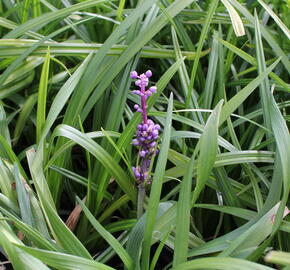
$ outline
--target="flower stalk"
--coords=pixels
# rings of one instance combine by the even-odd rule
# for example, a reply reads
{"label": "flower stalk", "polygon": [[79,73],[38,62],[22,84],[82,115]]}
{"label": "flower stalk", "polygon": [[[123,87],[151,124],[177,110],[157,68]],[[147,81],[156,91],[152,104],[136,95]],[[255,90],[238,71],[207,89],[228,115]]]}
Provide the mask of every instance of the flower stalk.
{"label": "flower stalk", "polygon": [[146,89],[149,83],[149,79],[152,75],[152,72],[149,70],[140,75],[135,71],[131,71],[131,79],[137,79],[134,84],[140,89],[136,90],[132,90],[133,94],[139,95],[141,102],[141,107],[137,104],[133,105],[135,109],[142,114],[142,122],[137,126],[136,137],[132,140],[132,144],[139,148],[138,156],[139,155],[137,166],[132,168],[136,181],[138,184],[138,189],[139,193],[138,198],[138,205],[137,214],[138,218],[142,215],[143,211],[143,204],[145,193],[145,185],[151,183],[150,172],[151,168],[152,158],[158,153],[157,146],[157,142],[159,135],[160,126],[156,124],[150,119],[148,119],[147,110],[147,104],[146,102],[147,98],[157,91],[156,85]]}

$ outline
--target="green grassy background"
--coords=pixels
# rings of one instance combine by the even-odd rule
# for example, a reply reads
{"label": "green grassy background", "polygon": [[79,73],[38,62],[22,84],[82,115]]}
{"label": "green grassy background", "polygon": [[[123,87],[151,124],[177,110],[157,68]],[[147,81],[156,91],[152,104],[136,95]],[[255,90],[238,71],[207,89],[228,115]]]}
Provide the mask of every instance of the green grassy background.
{"label": "green grassy background", "polygon": [[[75,269],[196,269],[249,270],[290,269],[290,222],[288,217],[290,177],[289,94],[289,63],[290,31],[289,1],[250,1],[137,0],[1,0],[0,5],[0,239],[1,265],[19,270]],[[129,75],[133,69],[141,73],[149,69],[153,72],[152,83],[157,85],[157,93],[148,99],[149,116],[161,126],[160,152],[154,163],[152,172],[153,182],[147,189],[144,205],[145,214],[137,220],[137,189],[131,168],[135,166],[137,152],[130,144],[141,117],[132,107],[138,100],[131,92],[133,85]]]}

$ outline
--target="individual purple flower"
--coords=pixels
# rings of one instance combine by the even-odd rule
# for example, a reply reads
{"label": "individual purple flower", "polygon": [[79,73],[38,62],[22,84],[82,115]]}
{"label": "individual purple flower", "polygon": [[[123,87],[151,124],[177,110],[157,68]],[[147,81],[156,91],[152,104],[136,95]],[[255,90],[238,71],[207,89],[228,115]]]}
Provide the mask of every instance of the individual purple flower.
{"label": "individual purple flower", "polygon": [[139,148],[140,166],[134,167],[132,169],[136,179],[138,183],[151,182],[148,177],[152,156],[158,153],[157,146],[157,142],[159,135],[160,125],[156,124],[150,119],[148,119],[147,112],[147,108],[146,99],[150,96],[157,91],[156,86],[152,86],[146,89],[149,83],[149,79],[152,75],[152,72],[149,70],[140,75],[135,71],[131,71],[130,75],[132,79],[137,79],[134,84],[140,88],[137,90],[133,90],[132,93],[140,96],[141,102],[141,106],[135,103],[134,107],[138,112],[142,113],[142,122],[137,126],[136,137],[132,140],[132,144]]}

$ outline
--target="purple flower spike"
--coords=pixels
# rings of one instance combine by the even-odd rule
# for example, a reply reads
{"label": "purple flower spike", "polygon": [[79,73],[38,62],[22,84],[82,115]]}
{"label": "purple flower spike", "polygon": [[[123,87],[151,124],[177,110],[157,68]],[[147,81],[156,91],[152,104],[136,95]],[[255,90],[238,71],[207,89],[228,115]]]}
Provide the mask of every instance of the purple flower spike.
{"label": "purple flower spike", "polygon": [[132,169],[134,173],[136,181],[139,184],[147,182],[147,183],[151,182],[149,174],[149,170],[151,162],[152,156],[158,153],[157,147],[157,143],[160,126],[156,124],[150,119],[148,119],[147,112],[147,108],[146,99],[158,90],[155,85],[146,90],[149,82],[148,78],[152,77],[152,72],[149,70],[144,73],[140,75],[135,71],[131,71],[131,78],[137,79],[134,84],[140,88],[139,90],[132,90],[133,94],[139,95],[141,100],[141,106],[136,104],[134,107],[138,112],[142,113],[142,121],[137,127],[136,137],[132,140],[132,144],[139,148],[140,166],[134,167]]}

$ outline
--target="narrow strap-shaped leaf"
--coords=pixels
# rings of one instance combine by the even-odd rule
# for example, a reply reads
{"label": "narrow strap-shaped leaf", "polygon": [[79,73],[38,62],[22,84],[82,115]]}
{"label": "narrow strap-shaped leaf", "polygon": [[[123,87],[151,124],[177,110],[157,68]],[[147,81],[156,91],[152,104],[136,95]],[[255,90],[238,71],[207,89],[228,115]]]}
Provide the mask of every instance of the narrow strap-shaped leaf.
{"label": "narrow strap-shaped leaf", "polygon": [[19,239],[15,234],[8,223],[2,219],[2,214],[0,212],[0,220],[1,218],[0,227],[0,244],[3,249],[6,253],[14,269],[21,270],[50,270],[46,265],[39,260],[32,256],[28,254],[23,253],[19,248],[15,246],[15,244],[19,245],[23,245],[21,241]]}
{"label": "narrow strap-shaped leaf", "polygon": [[272,251],[268,253],[265,258],[265,261],[270,263],[281,264],[290,266],[290,253],[278,251]]}
{"label": "narrow strap-shaped leaf", "polygon": [[94,260],[62,253],[44,250],[22,246],[18,246],[17,244],[17,248],[18,247],[27,253],[49,265],[58,269],[77,270],[81,269],[84,270],[114,270],[114,268],[105,265]]}
{"label": "narrow strap-shaped leaf", "polygon": [[288,28],[281,20],[273,11],[265,2],[262,1],[264,0],[258,0],[258,1],[263,7],[267,12],[274,20],[280,28],[285,34],[288,38],[289,40],[290,38],[290,32]]}
{"label": "narrow strap-shaped leaf", "polygon": [[[289,73],[290,71],[290,63],[288,58],[279,45],[266,28],[262,25],[260,25],[261,33],[265,39],[271,47],[274,53],[279,57],[281,57],[281,61]],[[236,0],[228,0],[235,8],[243,14],[245,18],[249,20],[249,21],[252,25],[254,28],[255,23],[255,19],[253,15],[249,12],[247,8],[246,8],[240,3]]]}
{"label": "narrow strap-shaped leaf", "polygon": [[165,172],[169,147],[170,143],[170,138],[172,118],[173,99],[173,95],[171,93],[170,97],[167,111],[167,115],[166,122],[164,128],[161,147],[156,166],[156,171],[155,169],[150,195],[148,207],[146,213],[147,213],[145,230],[143,246],[141,258],[141,269],[146,270],[149,268],[150,250],[151,244],[154,225],[154,221],[156,217],[158,209],[163,181],[163,177]]}
{"label": "narrow strap-shaped leaf", "polygon": [[127,174],[119,165],[108,152],[90,138],[76,129],[72,127],[65,125],[60,125],[55,129],[54,134],[51,139],[52,141],[55,137],[60,136],[65,137],[77,143],[87,150],[99,160],[103,165],[115,178],[118,183],[125,193],[127,193],[131,200],[135,203],[136,197],[136,189],[132,182],[132,178],[127,175]]}
{"label": "narrow strap-shaped leaf", "polygon": [[[270,120],[270,114],[269,105],[271,93],[269,80],[267,76],[266,76],[264,80],[260,82],[260,89],[261,103],[263,112],[263,116],[265,125],[269,130],[271,129]],[[262,39],[260,30],[260,26],[257,14],[255,11],[255,32],[256,50],[256,54],[258,66],[258,70],[259,74],[263,73],[266,69],[266,66],[264,53]],[[268,136],[266,137],[269,137],[269,133]]]}
{"label": "narrow strap-shaped leaf", "polygon": [[[9,145],[11,145],[11,141],[10,134],[8,127],[8,122],[6,116],[6,115],[2,101],[0,99],[0,135],[2,135],[6,140]],[[0,152],[1,154],[1,149]]]}
{"label": "narrow strap-shaped leaf", "polygon": [[277,154],[279,155],[279,159],[277,159],[281,164],[282,173],[283,181],[283,194],[280,207],[276,216],[275,221],[273,232],[273,236],[277,231],[282,221],[285,208],[289,200],[290,180],[290,170],[289,166],[290,162],[290,137],[288,128],[286,122],[283,117],[275,101],[273,96],[271,96],[270,103],[270,117],[272,128],[274,135],[277,147]]}
{"label": "narrow strap-shaped leaf", "polygon": [[188,251],[189,237],[190,221],[191,199],[191,193],[193,172],[193,168],[195,160],[195,152],[190,161],[185,175],[182,180],[177,207],[176,226],[176,235],[175,237],[174,248],[173,267],[181,263],[186,262],[187,258]]}
{"label": "narrow strap-shaped leaf", "polygon": [[[41,153],[37,157],[33,150],[27,151],[27,156],[28,162],[32,177],[40,202],[42,208],[51,231],[55,239],[63,248],[68,253],[86,258],[91,259],[91,256],[87,250],[83,245],[73,233],[65,224],[59,216],[56,210],[43,171],[42,164],[43,159]],[[39,149],[39,153],[43,152],[43,149]]]}
{"label": "narrow strap-shaped leaf", "polygon": [[90,222],[97,231],[112,247],[116,252],[125,265],[128,269],[133,269],[133,264],[134,264],[132,259],[127,252],[116,238],[105,229],[95,218],[91,213],[84,203],[78,197],[77,200],[84,212],[86,216]]}
{"label": "narrow strap-shaped leaf", "polygon": [[27,191],[24,186],[24,184],[20,178],[21,177],[19,171],[19,169],[16,163],[14,163],[13,170],[15,180],[16,184],[16,189],[18,197],[19,206],[21,214],[21,216],[24,222],[25,222],[31,226],[33,226],[36,224],[35,223],[31,210],[30,200],[29,195]]}
{"label": "narrow strap-shaped leaf", "polygon": [[0,207],[1,212],[5,214],[7,216],[13,221],[15,226],[24,233],[26,237],[39,247],[44,248],[49,250],[58,251],[58,249],[56,245],[51,241],[50,241],[44,237],[41,233],[29,225],[20,220],[19,218],[15,216],[10,212]]}
{"label": "narrow strap-shaped leaf", "polygon": [[223,101],[222,99],[217,105],[214,110],[209,117],[206,124],[202,135],[200,139],[200,152],[197,163],[197,177],[196,186],[193,194],[192,203],[193,204],[195,203],[198,197],[210,175],[216,159],[218,142],[218,124]]}
{"label": "narrow strap-shaped leaf", "polygon": [[43,140],[49,131],[54,122],[63,108],[65,104],[74,90],[85,70],[90,60],[91,60],[92,54],[89,54],[87,57],[74,73],[65,83],[58,92],[51,106],[41,134],[41,140]]}
{"label": "narrow strap-shaped leaf", "polygon": [[108,0],[91,0],[83,2],[74,5],[70,7],[64,8],[60,10],[52,12],[46,13],[36,18],[30,20],[11,31],[7,34],[6,34],[5,38],[16,38],[22,35],[27,31],[35,28],[36,27],[41,27],[45,24],[49,23],[49,22],[66,16],[74,12],[104,3],[108,2]]}
{"label": "narrow strap-shaped leaf", "polygon": [[40,140],[41,134],[43,127],[45,123],[46,115],[46,108],[48,81],[49,72],[50,58],[50,51],[48,46],[47,52],[43,66],[40,78],[40,81],[38,95],[37,109],[36,130],[36,138],[37,144]]}
{"label": "narrow strap-shaped leaf", "polygon": [[173,270],[188,270],[199,269],[232,270],[250,270],[248,269],[255,270],[274,270],[273,268],[259,264],[244,260],[240,259],[232,258],[220,258],[212,257],[210,258],[206,257],[208,258],[203,258],[197,259],[181,264],[178,266],[172,269]]}
{"label": "narrow strap-shaped leaf", "polygon": [[262,73],[260,74],[245,87],[241,90],[224,105],[222,110],[221,112],[220,121],[220,125],[239,107],[243,102],[256,88],[276,66],[279,62],[281,58],[279,58],[270,66]]}

